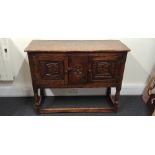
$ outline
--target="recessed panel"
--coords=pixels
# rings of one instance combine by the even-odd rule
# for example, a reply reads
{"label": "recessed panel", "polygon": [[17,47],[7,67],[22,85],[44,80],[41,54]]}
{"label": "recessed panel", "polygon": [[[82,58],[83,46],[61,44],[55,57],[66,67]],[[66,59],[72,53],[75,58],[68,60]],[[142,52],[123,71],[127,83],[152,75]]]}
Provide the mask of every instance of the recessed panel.
{"label": "recessed panel", "polygon": [[91,67],[91,78],[90,80],[95,82],[99,81],[103,81],[104,82],[105,80],[109,80],[116,81],[120,78],[118,77],[120,76],[121,79],[121,74],[119,75],[119,71],[121,68],[120,69],[120,64],[123,59],[122,60],[122,55],[116,54],[106,55],[108,54],[103,54],[100,56],[101,55],[96,56],[92,56],[90,57]]}
{"label": "recessed panel", "polygon": [[112,64],[108,62],[100,61],[94,61],[92,67],[93,65],[93,70],[92,75],[93,73],[93,79],[97,79],[108,78],[112,78]]}
{"label": "recessed panel", "polygon": [[33,57],[35,65],[34,64],[35,69],[35,73],[37,80],[36,78],[36,83],[39,83],[44,86],[45,85],[51,87],[59,87],[60,85],[67,84],[67,74],[66,76],[65,71],[67,67],[67,57],[61,54],[60,55],[56,54],[44,54],[41,53],[34,55],[34,57]]}
{"label": "recessed panel", "polygon": [[64,80],[64,62],[60,61],[41,61],[39,62],[40,64],[41,73],[40,71],[41,77],[42,79],[46,79],[57,80]]}

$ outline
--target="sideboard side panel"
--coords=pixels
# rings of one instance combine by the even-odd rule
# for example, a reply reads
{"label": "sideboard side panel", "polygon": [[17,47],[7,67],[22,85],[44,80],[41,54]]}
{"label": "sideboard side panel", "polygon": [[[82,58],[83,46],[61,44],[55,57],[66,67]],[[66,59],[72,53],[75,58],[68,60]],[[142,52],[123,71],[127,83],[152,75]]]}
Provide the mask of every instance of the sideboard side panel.
{"label": "sideboard side panel", "polygon": [[32,81],[32,85],[34,89],[37,85],[36,74],[35,75],[36,71],[35,68],[34,55],[33,53],[28,53],[28,56],[30,69]]}

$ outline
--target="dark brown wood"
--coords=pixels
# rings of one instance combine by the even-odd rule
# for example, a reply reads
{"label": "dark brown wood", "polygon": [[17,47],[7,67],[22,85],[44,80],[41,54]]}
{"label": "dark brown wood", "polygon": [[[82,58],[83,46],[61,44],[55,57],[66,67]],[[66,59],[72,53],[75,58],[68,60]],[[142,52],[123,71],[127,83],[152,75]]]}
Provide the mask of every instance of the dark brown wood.
{"label": "dark brown wood", "polygon": [[70,55],[68,61],[69,66],[68,69],[68,82],[69,80],[68,84],[82,84],[87,83],[87,79],[88,63],[88,57],[87,55],[81,56],[74,54],[76,55]]}
{"label": "dark brown wood", "polygon": [[116,113],[118,109],[119,99],[120,95],[121,87],[116,87],[116,92],[113,104],[114,106],[115,111]]}
{"label": "dark brown wood", "polygon": [[110,96],[111,94],[111,87],[108,87],[107,89],[106,96]]}
{"label": "dark brown wood", "polygon": [[[35,106],[37,113],[62,112],[110,112],[114,111],[117,112],[123,76],[126,59],[127,53],[130,50],[124,44],[119,41],[115,40],[109,41],[110,40],[102,41],[103,40],[97,41],[45,41],[37,40],[30,43],[30,44],[25,50],[28,54],[31,73],[32,79],[32,83],[34,91]],[[44,98],[44,94],[43,92],[44,88],[98,88],[101,87],[106,87],[108,88],[106,96],[109,98],[113,106],[112,108],[46,108],[42,109],[41,106],[42,102],[42,98]],[[111,95],[111,94],[111,87],[116,87],[116,93],[113,101]],[[41,90],[39,95],[38,90]]]}

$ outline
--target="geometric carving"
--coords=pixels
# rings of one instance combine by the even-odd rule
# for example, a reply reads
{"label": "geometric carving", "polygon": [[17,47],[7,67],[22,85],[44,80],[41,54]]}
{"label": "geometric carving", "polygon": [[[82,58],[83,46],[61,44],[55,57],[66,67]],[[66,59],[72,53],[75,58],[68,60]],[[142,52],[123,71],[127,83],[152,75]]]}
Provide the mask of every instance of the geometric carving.
{"label": "geometric carving", "polygon": [[96,69],[95,69],[97,74],[109,74],[110,64],[106,62],[96,62]]}
{"label": "geometric carving", "polygon": [[82,65],[78,64],[77,65],[72,67],[72,69],[71,69],[74,75],[78,77],[82,75],[83,71],[84,70]]}
{"label": "geometric carving", "polygon": [[93,64],[93,79],[98,80],[107,79],[112,78],[112,70],[111,72],[112,67],[110,62],[106,62],[101,60],[95,60]]}
{"label": "geometric carving", "polygon": [[47,71],[46,75],[49,76],[56,74],[60,73],[59,72],[59,68],[58,63],[48,63],[47,65],[46,63]]}
{"label": "geometric carving", "polygon": [[86,55],[83,56],[75,54],[76,55],[72,54],[74,55],[68,57],[68,83],[71,84],[77,85],[78,84],[82,84],[86,83],[88,79],[87,76],[88,62],[89,64],[88,60],[88,56]]}
{"label": "geometric carving", "polygon": [[64,80],[64,65],[63,61],[42,61],[40,62],[41,66],[41,74],[43,79],[59,80]]}

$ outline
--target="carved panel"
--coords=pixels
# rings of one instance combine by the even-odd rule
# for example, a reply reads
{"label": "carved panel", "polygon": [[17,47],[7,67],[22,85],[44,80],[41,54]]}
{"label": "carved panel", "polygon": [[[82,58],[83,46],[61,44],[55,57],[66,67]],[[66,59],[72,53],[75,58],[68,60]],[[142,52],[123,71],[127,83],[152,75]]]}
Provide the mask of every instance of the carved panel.
{"label": "carved panel", "polygon": [[110,70],[110,65],[111,67],[110,63],[106,62],[101,62],[103,61],[99,62],[101,61],[96,61],[95,64],[95,73],[99,75],[111,75]]}
{"label": "carved panel", "polygon": [[69,70],[68,79],[70,80],[68,80],[70,84],[82,84],[87,82],[87,69],[88,61],[88,57],[84,55],[85,56],[74,55],[76,56],[69,56]]}
{"label": "carved panel", "polygon": [[114,73],[113,74],[113,69],[114,65],[113,67],[112,63],[104,61],[98,60],[100,61],[96,60],[95,60],[92,65],[92,79],[95,80],[110,79],[112,78]]}
{"label": "carved panel", "polygon": [[51,63],[47,63],[46,65],[47,71],[46,75],[49,76],[55,75],[59,73],[59,63],[53,63],[55,62]]}
{"label": "carved panel", "polygon": [[41,75],[42,79],[46,79],[59,80],[63,80],[64,78],[64,63],[60,61],[40,61],[41,66],[40,70],[41,68]]}

